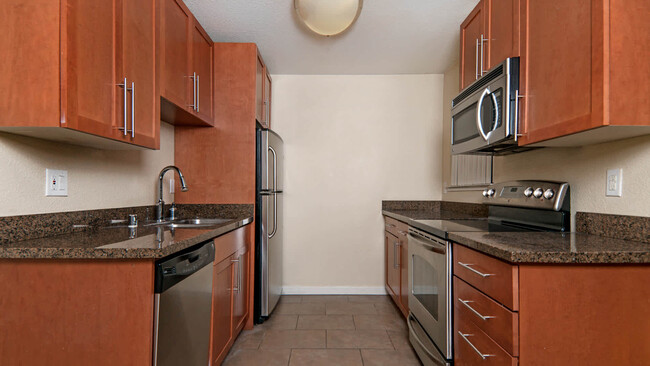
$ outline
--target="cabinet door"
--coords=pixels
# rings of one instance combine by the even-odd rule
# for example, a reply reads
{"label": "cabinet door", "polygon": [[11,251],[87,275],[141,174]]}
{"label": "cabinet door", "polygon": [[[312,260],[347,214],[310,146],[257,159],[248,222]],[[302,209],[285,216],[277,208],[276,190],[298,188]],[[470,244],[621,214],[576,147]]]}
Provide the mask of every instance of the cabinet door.
{"label": "cabinet door", "polygon": [[264,88],[265,70],[264,65],[261,59],[258,54],[256,65],[256,101],[255,105],[256,111],[256,120],[262,124],[264,120]]}
{"label": "cabinet door", "polygon": [[190,69],[189,58],[190,52],[189,31],[192,21],[192,16],[190,12],[183,2],[179,0],[163,0],[161,6],[162,6],[161,27],[161,96],[173,103],[182,108],[186,108],[191,104],[193,96],[189,94],[192,90],[192,81],[189,77]]}
{"label": "cabinet door", "polygon": [[481,34],[483,34],[484,13],[483,12],[483,2],[480,2],[473,10],[461,25],[460,30],[460,89],[464,88],[476,80],[480,75],[480,46]]}
{"label": "cabinet door", "polygon": [[489,41],[484,44],[483,57],[486,71],[510,57],[519,56],[519,0],[484,0],[485,5],[484,12],[487,19],[485,33]]}
{"label": "cabinet door", "polygon": [[271,89],[272,83],[270,75],[266,72],[265,72],[263,93],[264,97],[263,98],[263,125],[267,128],[271,128]]}
{"label": "cabinet door", "polygon": [[196,74],[196,104],[193,111],[201,118],[212,124],[213,118],[213,94],[212,90],[213,62],[212,41],[196,20],[194,19],[192,29],[192,72]]}
{"label": "cabinet door", "polygon": [[127,103],[127,116],[129,120],[126,125],[128,129],[125,141],[142,146],[153,148],[159,148],[159,124],[156,83],[156,0],[130,0],[122,2],[121,37],[122,45],[118,60],[118,75],[124,75],[127,81],[128,94]]}
{"label": "cabinet door", "polygon": [[61,126],[70,128],[105,137],[118,138],[119,134],[116,126],[123,121],[115,115],[114,95],[124,92],[115,85],[120,83],[121,76],[115,76],[115,53],[116,49],[115,34],[116,16],[115,1],[66,0],[65,5],[65,16],[63,40],[65,56],[63,60],[62,81],[66,87],[61,89],[64,108],[61,118]]}
{"label": "cabinet door", "polygon": [[389,291],[389,293],[393,298],[397,304],[399,304],[400,284],[400,265],[399,242],[398,238],[394,235],[386,231],[385,234],[385,256],[386,260],[385,264],[386,274],[386,286]]}
{"label": "cabinet door", "polygon": [[236,331],[241,328],[248,314],[248,287],[249,255],[248,251],[245,247],[238,252],[235,264],[234,292],[233,307],[233,331]]}
{"label": "cabinet door", "polygon": [[598,33],[594,28],[597,22],[602,22],[602,8],[599,19],[599,3],[585,0],[559,1],[533,1],[527,0],[521,3],[522,33],[521,81],[522,101],[520,129],[524,133],[519,143],[524,145],[596,127],[602,123],[602,85],[592,79],[592,75],[598,75],[598,63],[593,60],[602,60],[602,51],[594,47]]}
{"label": "cabinet door", "polygon": [[214,277],[212,307],[212,342],[211,357],[213,364],[218,365],[225,357],[228,350],[228,346],[232,338],[232,311],[233,265],[232,261],[235,256],[230,256],[218,263],[214,267]]}

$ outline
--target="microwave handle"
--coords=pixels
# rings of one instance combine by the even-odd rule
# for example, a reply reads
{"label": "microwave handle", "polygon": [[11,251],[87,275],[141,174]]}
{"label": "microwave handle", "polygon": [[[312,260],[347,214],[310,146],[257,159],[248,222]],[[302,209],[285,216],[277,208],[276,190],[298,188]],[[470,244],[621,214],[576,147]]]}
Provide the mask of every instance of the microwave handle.
{"label": "microwave handle", "polygon": [[[488,89],[490,88],[485,88],[478,101],[476,115],[476,120],[477,128],[482,138],[486,141],[488,141],[492,133],[498,126],[499,115],[499,111],[498,102],[495,95]],[[486,94],[490,94],[496,111],[495,116],[495,120],[494,127],[486,134],[482,127],[481,114],[482,105],[485,98]]]}

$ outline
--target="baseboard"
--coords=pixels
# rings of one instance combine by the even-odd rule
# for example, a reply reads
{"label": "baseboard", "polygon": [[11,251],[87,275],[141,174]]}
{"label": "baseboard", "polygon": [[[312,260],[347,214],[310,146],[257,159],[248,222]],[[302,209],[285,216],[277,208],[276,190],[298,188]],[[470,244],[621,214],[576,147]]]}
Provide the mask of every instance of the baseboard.
{"label": "baseboard", "polygon": [[328,286],[285,286],[283,289],[283,295],[386,295],[385,287],[382,286],[378,287],[358,287],[336,286],[326,287]]}

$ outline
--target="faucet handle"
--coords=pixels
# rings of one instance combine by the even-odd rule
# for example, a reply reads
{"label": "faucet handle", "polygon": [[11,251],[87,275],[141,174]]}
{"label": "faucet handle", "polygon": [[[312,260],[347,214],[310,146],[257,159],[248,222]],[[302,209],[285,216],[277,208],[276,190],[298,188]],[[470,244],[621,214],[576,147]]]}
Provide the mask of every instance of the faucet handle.
{"label": "faucet handle", "polygon": [[129,227],[133,227],[137,226],[137,215],[135,214],[130,214],[129,217],[128,221],[128,225]]}
{"label": "faucet handle", "polygon": [[175,220],[176,218],[176,214],[177,208],[175,204],[176,203],[172,203],[169,210],[169,219],[171,220]]}

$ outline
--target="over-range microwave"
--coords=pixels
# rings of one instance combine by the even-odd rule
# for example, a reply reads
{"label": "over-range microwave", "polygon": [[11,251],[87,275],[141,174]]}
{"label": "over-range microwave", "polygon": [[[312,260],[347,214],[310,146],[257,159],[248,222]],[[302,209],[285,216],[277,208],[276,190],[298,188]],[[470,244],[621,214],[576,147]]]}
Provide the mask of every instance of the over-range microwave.
{"label": "over-range microwave", "polygon": [[451,126],[451,148],[452,154],[506,154],[529,149],[518,147],[517,142],[518,123],[519,71],[519,57],[507,59],[464,89],[458,96],[453,99],[451,113],[452,117]]}

